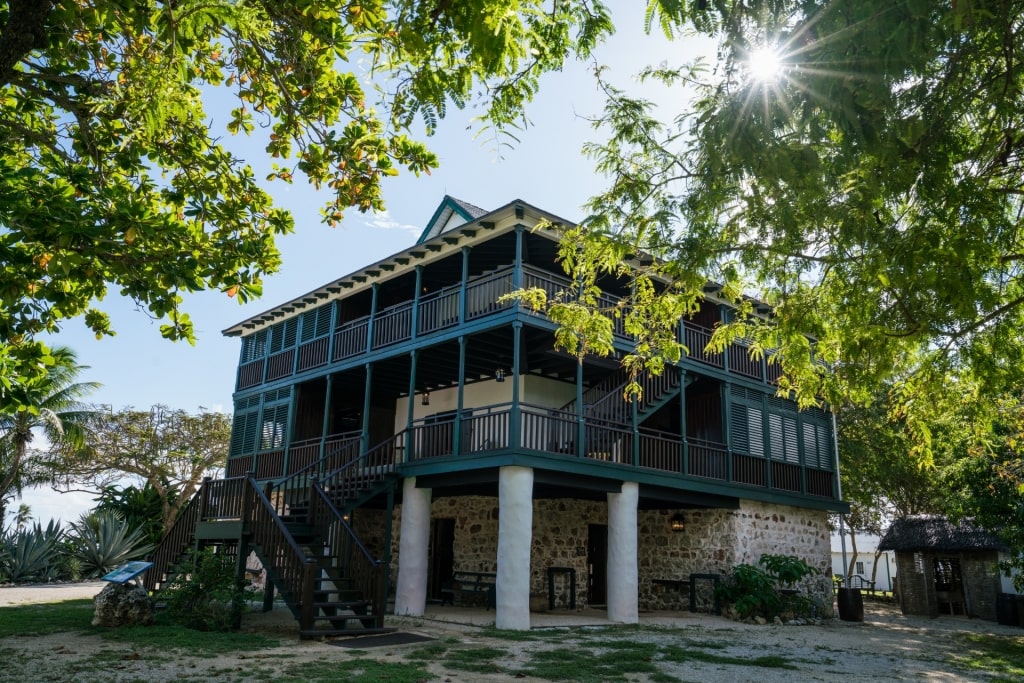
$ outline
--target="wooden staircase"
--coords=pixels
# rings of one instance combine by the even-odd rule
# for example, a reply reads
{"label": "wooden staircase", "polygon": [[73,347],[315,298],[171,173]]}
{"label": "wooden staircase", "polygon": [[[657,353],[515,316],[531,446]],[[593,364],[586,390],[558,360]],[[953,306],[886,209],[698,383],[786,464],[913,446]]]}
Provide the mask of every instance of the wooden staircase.
{"label": "wooden staircase", "polygon": [[367,501],[395,487],[397,457],[406,437],[404,432],[361,454],[354,443],[339,444],[322,458],[276,484],[268,481],[262,488],[251,473],[242,477],[205,481],[151,556],[154,565],[143,580],[148,591],[157,592],[166,585],[175,564],[183,559],[189,550],[212,546],[236,559],[239,576],[244,573],[246,557],[254,551],[266,570],[267,586],[263,609],[271,609],[275,589],[299,623],[300,637],[310,638],[383,632],[387,585],[387,567],[372,556],[348,524],[346,515]]}
{"label": "wooden staircase", "polygon": [[[620,368],[587,390],[583,397],[585,419],[589,422],[608,424],[628,424],[632,422],[633,402],[625,399],[623,395],[629,381],[628,371]],[[637,401],[638,422],[642,422],[669,401],[679,389],[683,373],[674,367],[668,366],[658,377],[644,371],[638,381],[641,387],[641,394]],[[576,412],[575,398],[561,408],[560,412]]]}

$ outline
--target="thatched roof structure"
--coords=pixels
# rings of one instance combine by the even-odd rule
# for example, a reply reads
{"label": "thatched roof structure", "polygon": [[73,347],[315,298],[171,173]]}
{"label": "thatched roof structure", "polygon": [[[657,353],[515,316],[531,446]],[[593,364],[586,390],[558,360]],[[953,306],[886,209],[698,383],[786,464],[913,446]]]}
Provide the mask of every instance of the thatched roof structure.
{"label": "thatched roof structure", "polygon": [[955,552],[969,551],[1006,551],[1007,547],[994,536],[977,525],[970,519],[965,519],[954,525],[947,517],[936,515],[916,515],[895,520],[877,546],[879,550],[893,550],[899,552],[930,551]]}

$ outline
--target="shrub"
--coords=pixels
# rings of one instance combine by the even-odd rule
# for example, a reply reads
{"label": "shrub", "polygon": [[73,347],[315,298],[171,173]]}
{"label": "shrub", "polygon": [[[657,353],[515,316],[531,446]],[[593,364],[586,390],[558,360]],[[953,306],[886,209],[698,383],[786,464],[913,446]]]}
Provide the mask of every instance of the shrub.
{"label": "shrub", "polygon": [[166,612],[169,619],[185,627],[203,631],[225,631],[238,628],[246,601],[245,581],[237,576],[234,558],[215,553],[210,547],[191,554],[173,569],[173,577],[168,587],[158,596],[166,603]]}
{"label": "shrub", "polygon": [[19,582],[30,581],[49,581],[58,578],[59,556],[60,542],[65,533],[54,519],[44,528],[37,522],[31,527],[23,529],[11,529],[0,536],[0,578],[5,581]]}
{"label": "shrub", "polygon": [[817,569],[809,565],[804,561],[794,556],[775,554],[763,554],[759,560],[759,564],[782,585],[791,586],[804,578],[818,573]]}
{"label": "shrub", "polygon": [[128,561],[142,558],[154,548],[147,542],[145,535],[140,529],[131,527],[128,523],[111,513],[83,514],[77,522],[71,524],[72,532],[72,542],[68,555],[77,562],[78,569],[83,576],[92,577],[102,576]]}
{"label": "shrub", "polygon": [[811,611],[808,600],[803,596],[789,596],[786,600],[779,590],[783,586],[791,586],[806,577],[817,573],[816,569],[794,556],[763,554],[759,559],[758,566],[743,564],[734,566],[732,574],[716,590],[716,597],[731,604],[742,619],[761,614],[768,619],[779,613],[787,603],[796,613],[807,613]]}
{"label": "shrub", "polygon": [[759,614],[767,617],[777,613],[781,605],[781,596],[777,589],[775,579],[759,567],[748,564],[741,564],[733,567],[733,573],[715,589],[716,597],[733,605],[740,618],[747,618]]}

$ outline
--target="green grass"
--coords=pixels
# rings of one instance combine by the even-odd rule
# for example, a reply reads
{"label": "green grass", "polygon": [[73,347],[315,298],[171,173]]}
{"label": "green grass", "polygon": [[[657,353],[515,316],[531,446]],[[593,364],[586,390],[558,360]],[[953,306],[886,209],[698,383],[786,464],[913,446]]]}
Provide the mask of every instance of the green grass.
{"label": "green grass", "polygon": [[385,681],[389,683],[421,683],[433,678],[427,670],[416,664],[383,662],[371,659],[361,658],[342,662],[317,662],[291,667],[274,677],[274,683],[379,683]]}
{"label": "green grass", "polygon": [[708,652],[697,649],[682,648],[675,646],[669,646],[662,649],[662,655],[665,660],[675,663],[698,662],[739,666],[796,670],[796,666],[781,656],[771,655],[756,657],[736,657]]}
{"label": "green grass", "polygon": [[37,636],[65,632],[76,632],[99,636],[105,640],[125,644],[156,654],[173,649],[186,651],[192,656],[210,658],[220,654],[241,651],[245,652],[280,646],[280,638],[257,633],[233,632],[200,632],[168,623],[159,614],[155,625],[117,628],[92,627],[91,622],[94,612],[93,600],[85,599],[53,603],[7,607],[0,609],[0,638],[10,636]]}
{"label": "green grass", "polygon": [[992,681],[1007,682],[1024,680],[1024,636],[1001,636],[985,634],[967,634],[960,638],[963,644],[958,653],[950,657],[953,663],[963,668],[986,672],[996,676]]}
{"label": "green grass", "polygon": [[584,648],[561,648],[540,651],[533,653],[528,664],[521,669],[521,673],[553,681],[572,681],[582,683],[606,681],[621,681],[629,674],[664,675],[654,662],[658,647],[649,643],[632,643],[624,642],[623,647],[610,650],[592,649],[589,644]]}
{"label": "green grass", "polygon": [[494,661],[499,660],[507,655],[507,651],[503,649],[485,647],[454,649],[449,651],[444,658],[444,666],[453,669],[478,673],[499,673],[505,670]]}
{"label": "green grass", "polygon": [[73,631],[86,631],[92,629],[91,622],[94,612],[94,607],[91,599],[82,599],[63,602],[4,607],[0,609],[0,638],[11,636],[31,636]]}

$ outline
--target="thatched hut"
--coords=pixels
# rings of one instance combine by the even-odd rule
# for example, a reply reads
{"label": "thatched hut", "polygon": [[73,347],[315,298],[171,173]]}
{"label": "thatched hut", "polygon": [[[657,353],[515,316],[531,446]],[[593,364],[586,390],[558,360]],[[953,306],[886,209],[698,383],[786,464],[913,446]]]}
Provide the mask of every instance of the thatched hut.
{"label": "thatched hut", "polygon": [[897,519],[877,545],[882,550],[896,551],[899,601],[903,613],[923,616],[960,615],[995,620],[997,597],[1000,591],[999,554],[1007,550],[1006,546],[992,535],[969,520],[963,520],[956,524],[944,517],[935,515],[920,515]]}

